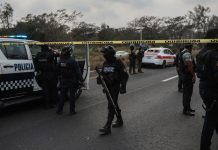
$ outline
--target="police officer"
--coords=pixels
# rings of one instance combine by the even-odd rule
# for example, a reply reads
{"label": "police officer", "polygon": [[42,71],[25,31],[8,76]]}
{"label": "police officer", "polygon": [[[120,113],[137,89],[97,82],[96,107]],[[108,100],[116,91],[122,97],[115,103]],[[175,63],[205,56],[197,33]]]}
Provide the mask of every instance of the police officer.
{"label": "police officer", "polygon": [[144,51],[143,53],[142,48],[140,45],[138,52],[136,56],[137,58],[138,67],[138,71],[139,73],[143,73],[141,69],[142,67],[142,59],[144,55]]}
{"label": "police officer", "polygon": [[[71,46],[67,46],[62,49],[61,54],[60,60],[58,63],[58,74],[60,81],[61,96],[56,113],[60,115],[63,111],[63,107],[66,100],[69,99],[70,102],[70,113],[68,114],[72,115],[76,114],[75,107],[75,95],[76,89],[79,87],[77,86],[83,82],[83,80],[82,75],[78,64],[71,56],[72,47]],[[69,98],[68,97],[69,94]]]}
{"label": "police officer", "polygon": [[[127,73],[124,65],[121,60],[115,58],[115,51],[113,47],[111,46],[106,46],[108,47],[104,47],[101,51],[102,52],[105,59],[105,62],[103,63],[102,72],[104,80],[109,90],[111,96],[115,105],[116,105],[116,110],[118,113],[116,122],[112,125],[112,127],[116,128],[117,127],[121,127],[123,124],[123,120],[121,115],[121,111],[118,104],[118,96],[120,92],[122,94],[126,92],[126,85],[128,78],[128,73]],[[109,134],[111,133],[111,125],[114,118],[115,113],[115,109],[112,103],[108,100],[108,114],[107,121],[105,125],[102,129],[98,130],[104,135]],[[97,83],[100,84],[99,77],[97,79]],[[109,99],[108,95],[107,94],[107,99]]]}
{"label": "police officer", "polygon": [[36,54],[35,61],[35,68],[38,75],[39,77],[40,75],[40,81],[39,86],[40,84],[42,88],[44,92],[44,94],[45,104],[46,108],[52,108],[57,100],[57,76],[56,63],[56,59],[53,52],[49,49],[48,45],[42,45],[41,52],[39,52]]}
{"label": "police officer", "polygon": [[[198,77],[200,77],[199,89],[201,98],[202,98],[206,106],[206,113],[201,138],[200,150],[210,150],[211,141],[213,134],[214,130],[216,130],[218,134],[218,43],[208,43],[204,48],[197,56],[201,55],[204,57],[204,62],[203,60],[204,66],[204,70],[198,74],[198,70],[197,73]],[[213,29],[208,31],[205,38],[211,39],[216,38],[217,40],[218,36],[218,29]],[[202,62],[198,61],[198,59],[197,58],[197,68],[199,68],[198,66],[200,66]]]}
{"label": "police officer", "polygon": [[179,66],[180,68],[179,62],[180,64],[179,57],[181,53],[184,49],[182,46],[182,49],[181,47],[179,51],[176,55],[176,56],[174,64],[175,64],[178,76],[178,90],[179,92],[183,92],[183,85],[181,77],[180,69]]}
{"label": "police officer", "polygon": [[192,54],[191,55],[192,50],[192,46],[191,44],[187,44],[182,52],[181,52],[179,60],[180,60],[179,66],[181,73],[181,77],[183,84],[183,114],[189,116],[193,116],[195,115],[191,112],[195,112],[195,110],[191,109],[190,102],[191,102],[191,98],[193,91],[193,86],[195,82],[196,78],[194,70],[194,65],[193,61],[194,61]]}
{"label": "police officer", "polygon": [[134,46],[132,43],[130,46],[129,62],[130,64],[129,68],[129,72],[131,75],[133,70],[133,74],[137,73],[135,71],[136,57],[136,55],[134,50]]}

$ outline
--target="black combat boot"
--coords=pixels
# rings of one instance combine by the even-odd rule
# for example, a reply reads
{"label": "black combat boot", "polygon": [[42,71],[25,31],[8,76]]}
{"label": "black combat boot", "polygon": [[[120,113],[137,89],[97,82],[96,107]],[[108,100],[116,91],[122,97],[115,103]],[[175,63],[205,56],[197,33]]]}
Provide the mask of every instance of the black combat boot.
{"label": "black combat boot", "polygon": [[111,134],[111,127],[109,126],[105,126],[102,128],[98,130],[103,134],[100,135],[106,135]]}
{"label": "black combat boot", "polygon": [[98,130],[103,134],[100,135],[106,135],[111,134],[111,126],[114,116],[113,112],[109,111],[108,114],[107,122],[106,123],[104,127]]}
{"label": "black combat boot", "polygon": [[121,119],[117,119],[115,123],[113,123],[112,127],[115,128],[117,128],[123,126],[123,120]]}
{"label": "black combat boot", "polygon": [[123,120],[121,115],[121,111],[119,109],[117,119],[115,123],[113,123],[112,127],[117,128],[123,126]]}

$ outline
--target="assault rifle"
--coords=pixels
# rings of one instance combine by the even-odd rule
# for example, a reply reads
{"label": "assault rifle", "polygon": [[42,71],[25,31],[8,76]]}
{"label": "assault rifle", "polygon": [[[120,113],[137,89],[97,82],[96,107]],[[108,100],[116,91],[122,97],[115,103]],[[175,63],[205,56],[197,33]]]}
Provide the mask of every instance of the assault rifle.
{"label": "assault rifle", "polygon": [[103,75],[98,67],[95,68],[95,69],[99,77],[101,84],[103,88],[103,89],[108,97],[109,104],[110,103],[111,103],[115,111],[116,116],[118,116],[118,110],[116,105],[115,104],[113,99],[107,86],[103,77]]}

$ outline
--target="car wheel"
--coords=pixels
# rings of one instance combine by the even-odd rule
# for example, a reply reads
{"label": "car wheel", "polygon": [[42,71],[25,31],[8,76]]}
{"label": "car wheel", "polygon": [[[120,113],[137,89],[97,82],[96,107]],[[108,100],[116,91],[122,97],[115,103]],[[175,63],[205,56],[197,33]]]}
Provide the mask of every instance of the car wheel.
{"label": "car wheel", "polygon": [[166,68],[166,60],[164,60],[162,64],[162,68]]}

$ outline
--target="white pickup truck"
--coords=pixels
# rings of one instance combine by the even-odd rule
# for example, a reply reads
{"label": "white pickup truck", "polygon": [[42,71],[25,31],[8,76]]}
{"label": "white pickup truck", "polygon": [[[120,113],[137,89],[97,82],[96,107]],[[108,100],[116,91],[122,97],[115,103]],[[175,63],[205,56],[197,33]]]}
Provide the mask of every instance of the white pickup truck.
{"label": "white pickup truck", "polygon": [[[35,72],[33,60],[37,52],[41,51],[41,47],[37,45],[29,45],[28,43],[34,41],[18,39],[4,38],[0,38],[0,108],[15,104],[38,99],[42,98],[42,90],[36,81],[35,76]],[[89,65],[85,63],[85,59],[84,61],[79,62],[84,78],[89,77],[89,68],[83,69]],[[15,43],[13,44],[3,44],[5,43]],[[21,44],[14,44],[16,43],[23,43]]]}

